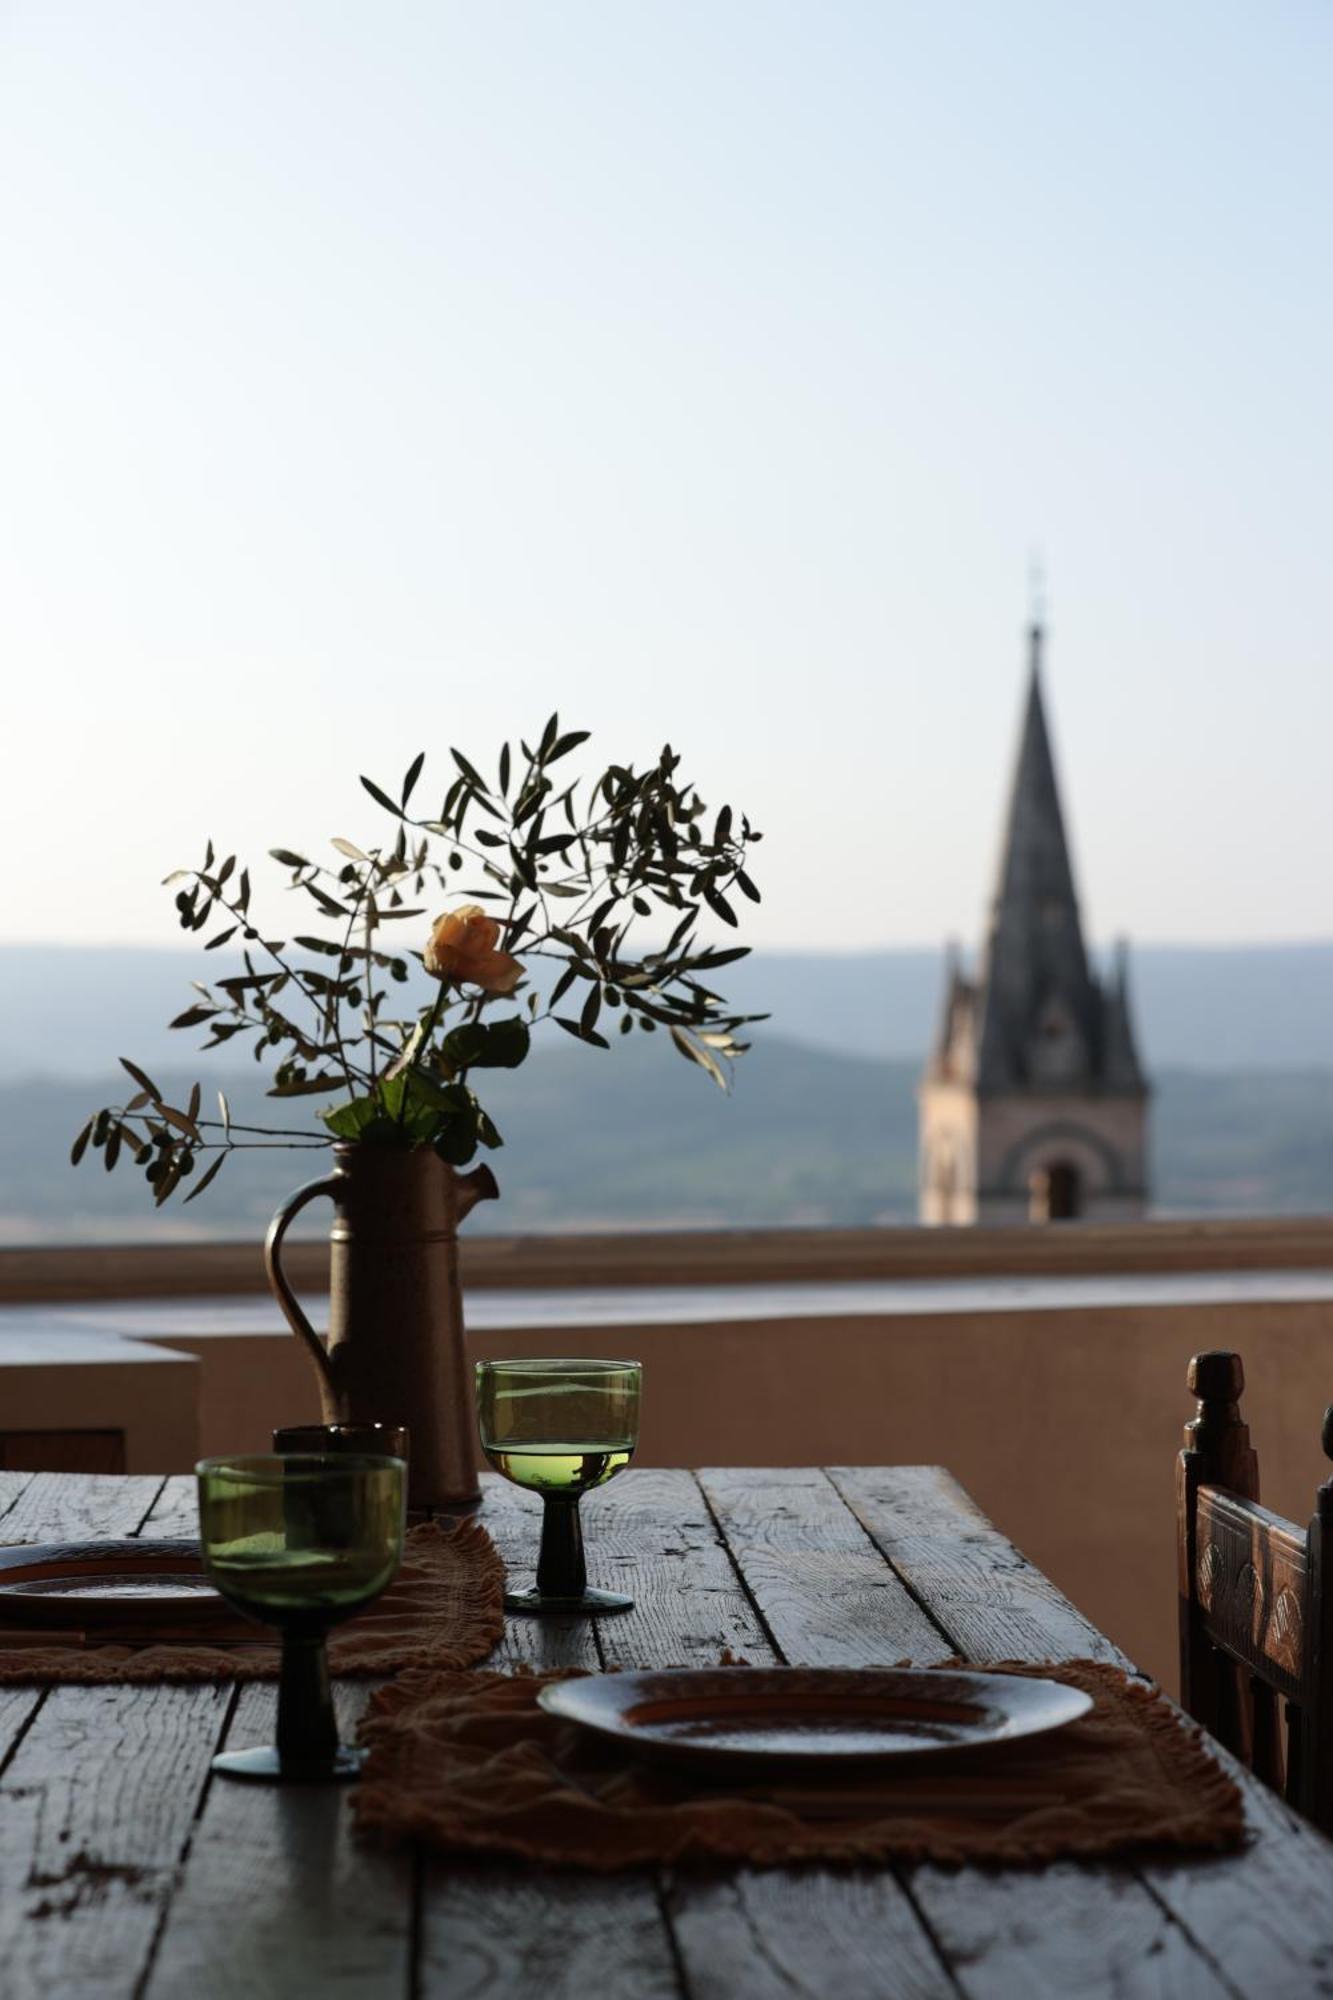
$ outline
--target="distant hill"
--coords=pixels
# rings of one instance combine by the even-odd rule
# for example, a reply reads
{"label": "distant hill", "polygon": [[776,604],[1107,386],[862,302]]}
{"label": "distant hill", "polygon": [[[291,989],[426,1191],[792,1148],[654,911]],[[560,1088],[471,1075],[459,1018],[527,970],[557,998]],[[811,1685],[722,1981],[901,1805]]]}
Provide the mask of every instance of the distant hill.
{"label": "distant hill", "polygon": [[[616,1227],[903,1223],[915,1218],[916,1062],[885,1062],[821,1051],[769,1035],[741,1063],[733,1096],[726,1098],[657,1039],[636,1038],[609,1053],[550,1046],[519,1071],[488,1076],[486,1099],[507,1142],[492,1158],[504,1200],[477,1209],[470,1228],[529,1230]],[[282,1195],[321,1169],[318,1153],[250,1152],[232,1161],[199,1203],[154,1213],[145,1183],[124,1166],[108,1177],[96,1161],[69,1168],[68,1144],[89,1110],[111,1092],[67,1078],[0,1085],[0,1242],[165,1239],[186,1234],[258,1237]],[[1157,1206],[1167,1213],[1293,1213],[1333,1209],[1333,1070],[1219,1074],[1167,1068],[1159,1072],[1153,1122]],[[217,1072],[210,1081],[226,1088],[237,1119],[264,1105],[256,1072]],[[317,1233],[327,1225],[316,1209],[309,1227]]]}
{"label": "distant hill", "polygon": [[[1176,1066],[1223,1070],[1333,1068],[1333,943],[1283,946],[1145,947],[1132,955],[1132,986],[1145,1058],[1153,1073]],[[163,1023],[188,1003],[190,981],[225,971],[220,957],[188,950],[0,946],[0,1082],[35,1076],[109,1075],[121,1053],[153,1065],[188,1065],[191,1037],[168,1034]],[[942,952],[904,949],[859,953],[805,954],[764,950],[728,969],[723,983],[728,997],[772,1018],[759,1032],[836,1053],[918,1064],[933,1032],[943,978]]]}

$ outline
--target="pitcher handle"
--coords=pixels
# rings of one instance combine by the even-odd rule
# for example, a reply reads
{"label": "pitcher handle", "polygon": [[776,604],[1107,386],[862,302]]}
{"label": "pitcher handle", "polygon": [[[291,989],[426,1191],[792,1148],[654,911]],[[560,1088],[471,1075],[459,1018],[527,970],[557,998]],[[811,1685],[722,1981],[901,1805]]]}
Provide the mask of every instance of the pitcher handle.
{"label": "pitcher handle", "polygon": [[329,1406],[337,1410],[339,1400],[326,1345],[311,1324],[296,1297],[282,1267],[279,1253],[289,1225],[307,1204],[320,1197],[335,1197],[342,1184],[342,1175],[335,1173],[325,1178],[309,1183],[295,1192],[276,1213],[267,1232],[264,1249],[265,1267],[270,1286],[293,1332],[302,1340],[315,1364],[327,1394]]}

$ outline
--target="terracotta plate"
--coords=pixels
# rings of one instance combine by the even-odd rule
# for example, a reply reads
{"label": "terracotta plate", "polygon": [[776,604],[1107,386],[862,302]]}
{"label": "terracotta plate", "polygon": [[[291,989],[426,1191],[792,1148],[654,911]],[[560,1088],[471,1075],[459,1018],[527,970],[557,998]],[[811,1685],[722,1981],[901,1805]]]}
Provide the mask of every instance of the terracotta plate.
{"label": "terracotta plate", "polygon": [[207,1580],[197,1542],[133,1540],[0,1547],[0,1626],[67,1627],[75,1623],[83,1629],[147,1630],[163,1624],[202,1626],[235,1621],[236,1615]]}
{"label": "terracotta plate", "polygon": [[589,1675],[549,1684],[538,1700],[547,1711],[612,1737],[641,1754],[715,1760],[854,1761],[889,1760],[983,1747],[1055,1729],[1089,1711],[1090,1696],[1057,1682],[1017,1675],[977,1674],[955,1670],[738,1668]]}

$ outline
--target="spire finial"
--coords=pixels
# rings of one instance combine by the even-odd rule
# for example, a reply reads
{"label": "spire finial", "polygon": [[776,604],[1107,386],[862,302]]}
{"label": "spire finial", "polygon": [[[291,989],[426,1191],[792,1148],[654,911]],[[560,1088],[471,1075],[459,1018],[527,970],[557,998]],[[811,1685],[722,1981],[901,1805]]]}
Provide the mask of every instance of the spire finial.
{"label": "spire finial", "polygon": [[1046,582],[1044,564],[1039,549],[1033,548],[1029,555],[1028,576],[1029,626],[1028,630],[1030,671],[1034,686],[1041,671],[1046,612]]}
{"label": "spire finial", "polygon": [[1044,627],[1046,616],[1046,576],[1043,558],[1040,550],[1035,547],[1029,551],[1028,574],[1029,625],[1034,634]]}

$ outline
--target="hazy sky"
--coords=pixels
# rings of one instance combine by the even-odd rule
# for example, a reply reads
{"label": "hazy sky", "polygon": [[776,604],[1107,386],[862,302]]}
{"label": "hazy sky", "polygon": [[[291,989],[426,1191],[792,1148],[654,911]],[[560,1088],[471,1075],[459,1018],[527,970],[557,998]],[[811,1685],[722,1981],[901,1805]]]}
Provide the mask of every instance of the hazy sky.
{"label": "hazy sky", "polygon": [[423,745],[441,773],[451,741],[479,759],[556,707],[620,761],[680,746],[712,803],[728,796],[767,829],[753,941],[850,946],[979,933],[1019,714],[1028,550],[1046,552],[1052,620],[1048,693],[1091,929],[1173,940],[1314,937],[1333,933],[1333,599],[1328,552],[1333,399],[1333,15],[1325,0],[855,4],[853,0],[470,1],[0,0],[0,628],[8,681],[1,746],[2,938],[174,939],[158,878],[213,838],[245,852],[379,830],[357,771],[395,776]]}

